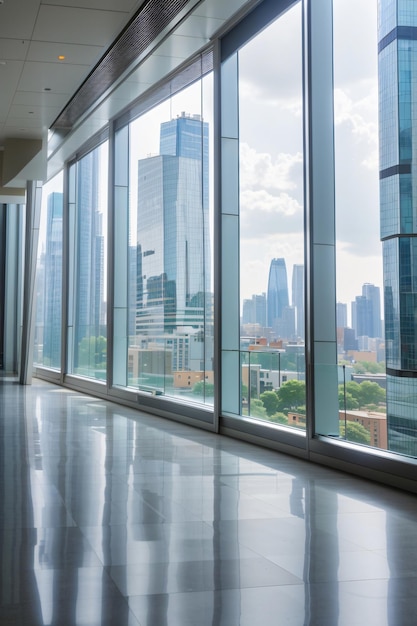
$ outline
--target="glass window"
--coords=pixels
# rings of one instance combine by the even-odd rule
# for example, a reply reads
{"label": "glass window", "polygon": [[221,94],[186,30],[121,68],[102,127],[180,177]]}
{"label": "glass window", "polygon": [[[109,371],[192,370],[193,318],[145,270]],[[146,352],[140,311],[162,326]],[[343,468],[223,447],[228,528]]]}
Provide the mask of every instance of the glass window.
{"label": "glass window", "polygon": [[[119,285],[116,271],[115,334],[116,383],[152,393],[178,397],[189,402],[212,403],[214,394],[213,381],[213,340],[212,181],[213,130],[212,113],[213,88],[211,75],[207,75],[131,122],[128,131],[121,129],[116,136],[116,167],[115,220],[116,250],[127,243],[128,257],[125,262],[128,278],[126,291]],[[118,166],[128,148],[128,181]],[[126,210],[127,214],[127,228],[117,223]],[[127,340],[123,342],[124,326]],[[124,262],[115,260],[121,268]]]}
{"label": "glass window", "polygon": [[105,142],[87,154],[70,167],[69,177],[70,245],[71,246],[70,273],[70,288],[69,335],[69,372],[78,375],[100,380],[106,380],[107,362],[107,327],[106,314],[107,292],[106,288],[107,278],[107,189],[108,143]]}
{"label": "glass window", "polygon": [[[334,69],[336,205],[337,261],[337,321],[339,380],[339,414],[340,436],[350,441],[387,449],[386,395],[383,266],[380,232],[389,232],[399,224],[398,214],[386,211],[384,217],[380,211],[379,168],[386,172],[398,161],[398,144],[390,140],[381,145],[381,165],[378,158],[378,89],[387,96],[387,108],[380,111],[382,125],[387,114],[387,131],[391,138],[398,135],[395,112],[397,105],[392,90],[392,78],[384,71],[383,80],[378,83],[377,0],[364,3],[357,0],[335,0],[334,5]],[[381,204],[396,204],[399,180],[398,173],[392,172],[394,176],[381,177]],[[381,67],[391,63],[394,56],[385,49],[381,52]],[[351,46],[351,38],[346,35],[350,28],[355,28],[355,47]],[[388,19],[388,14],[383,10],[382,17]]]}
{"label": "glass window", "polygon": [[38,252],[36,278],[36,309],[34,343],[34,364],[57,370],[61,370],[61,338],[62,316],[62,265],[63,243],[63,173],[61,172],[42,187],[41,218],[39,232]]}
{"label": "glass window", "polygon": [[303,192],[303,110],[302,87],[302,21],[301,4],[297,3],[238,51],[239,88],[240,272],[240,326],[241,414],[304,429],[306,423],[304,324],[304,215]]}

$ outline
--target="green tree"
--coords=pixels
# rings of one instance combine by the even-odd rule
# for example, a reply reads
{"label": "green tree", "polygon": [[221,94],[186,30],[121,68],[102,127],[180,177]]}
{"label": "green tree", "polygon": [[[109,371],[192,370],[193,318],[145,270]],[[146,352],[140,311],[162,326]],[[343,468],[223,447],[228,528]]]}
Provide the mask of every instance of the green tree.
{"label": "green tree", "polygon": [[277,412],[279,402],[278,397],[275,391],[265,391],[259,396],[266,410],[267,415],[270,416]]}
{"label": "green tree", "polygon": [[305,382],[296,380],[290,380],[283,384],[276,393],[278,397],[279,403],[278,407],[280,410],[287,409],[294,409],[301,405],[305,405]]}
{"label": "green tree", "polygon": [[250,403],[250,415],[256,417],[260,417],[264,419],[267,417],[266,410],[261,400],[257,399],[253,399]]}
{"label": "green tree", "polygon": [[272,422],[277,423],[288,425],[288,416],[282,412],[278,412],[273,415],[268,419]]}
{"label": "green tree", "polygon": [[374,382],[364,381],[359,386],[359,397],[360,405],[364,407],[370,404],[377,404],[381,402],[385,402],[386,396],[386,392],[381,386]]}
{"label": "green tree", "polygon": [[353,364],[354,373],[358,374],[375,373],[373,374],[380,373],[385,373],[385,363],[383,362],[375,363],[377,362],[368,362],[363,361],[357,362]]}
{"label": "green tree", "polygon": [[[359,402],[352,394],[348,392],[344,393],[344,389],[343,385],[339,385],[338,395],[339,401],[339,408],[342,409],[346,408],[348,410],[355,410],[359,409]],[[346,400],[346,405],[344,404]]]}
{"label": "green tree", "polygon": [[[354,381],[350,381],[346,383],[346,393],[348,393],[357,401],[359,406],[360,406],[360,384]],[[343,384],[342,387],[343,389]]]}
{"label": "green tree", "polygon": [[214,384],[203,381],[198,381],[198,382],[194,384],[192,391],[193,395],[196,395],[208,397],[213,397],[214,395]]}
{"label": "green tree", "polygon": [[347,441],[358,443],[366,444],[370,444],[370,434],[368,430],[361,424],[357,422],[348,421],[340,420],[340,435],[346,438]]}
{"label": "green tree", "polygon": [[248,387],[242,383],[241,386],[241,395],[243,399],[247,399],[248,395]]}
{"label": "green tree", "polygon": [[92,336],[90,337],[85,337],[80,341],[78,351],[78,367],[97,368],[106,368],[107,346],[107,339],[103,336],[96,337]]}

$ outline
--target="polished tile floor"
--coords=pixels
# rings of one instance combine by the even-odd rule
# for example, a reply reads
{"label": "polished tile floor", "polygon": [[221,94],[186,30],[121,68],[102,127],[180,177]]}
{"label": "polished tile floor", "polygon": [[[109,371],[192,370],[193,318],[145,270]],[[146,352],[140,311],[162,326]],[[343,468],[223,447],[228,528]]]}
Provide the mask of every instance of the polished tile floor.
{"label": "polished tile floor", "polygon": [[417,624],[417,500],[414,496],[243,443],[138,412],[38,381],[25,388],[3,378],[0,382],[0,467],[1,625],[113,626],[304,626],[400,626]]}

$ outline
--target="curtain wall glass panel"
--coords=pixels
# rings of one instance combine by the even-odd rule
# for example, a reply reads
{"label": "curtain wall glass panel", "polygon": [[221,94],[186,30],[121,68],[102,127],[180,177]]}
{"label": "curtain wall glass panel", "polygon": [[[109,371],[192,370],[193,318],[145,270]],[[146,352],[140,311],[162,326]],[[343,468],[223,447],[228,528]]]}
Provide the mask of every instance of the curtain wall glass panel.
{"label": "curtain wall glass panel", "polygon": [[41,221],[40,222],[35,290],[36,294],[36,306],[33,361],[37,365],[57,370],[61,369],[62,300],[63,232],[63,173],[61,172],[42,187]]}
{"label": "curtain wall glass panel", "polygon": [[108,142],[105,142],[72,164],[69,169],[69,299],[68,322],[68,373],[102,381],[106,381],[107,363],[107,323],[106,314],[107,292],[107,220]]}
{"label": "curtain wall glass panel", "polygon": [[[222,143],[223,277],[222,341],[223,349],[223,411],[305,430],[306,418],[305,365],[304,267],[303,105],[302,86],[302,11],[300,2],[291,7],[242,46],[222,64]],[[233,267],[239,277],[237,282],[231,273]]]}
{"label": "curtain wall glass panel", "polygon": [[114,384],[160,395],[175,397],[187,402],[212,404],[214,395],[213,374],[213,264],[212,255],[213,205],[212,182],[213,162],[213,75],[208,74],[152,108],[117,131],[115,138],[115,187],[114,210],[115,262],[114,344]]}

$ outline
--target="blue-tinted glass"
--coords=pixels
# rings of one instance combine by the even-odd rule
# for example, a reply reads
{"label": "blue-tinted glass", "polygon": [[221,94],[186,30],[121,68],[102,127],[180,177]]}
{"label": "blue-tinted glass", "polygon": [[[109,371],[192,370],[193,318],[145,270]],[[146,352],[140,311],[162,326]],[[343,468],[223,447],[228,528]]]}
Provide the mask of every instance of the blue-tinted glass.
{"label": "blue-tinted glass", "polygon": [[39,242],[39,255],[37,264],[36,287],[37,296],[36,301],[36,314],[34,348],[34,363],[56,369],[61,369],[62,288],[63,221],[63,178],[62,173],[43,186],[42,199],[41,220]]}

